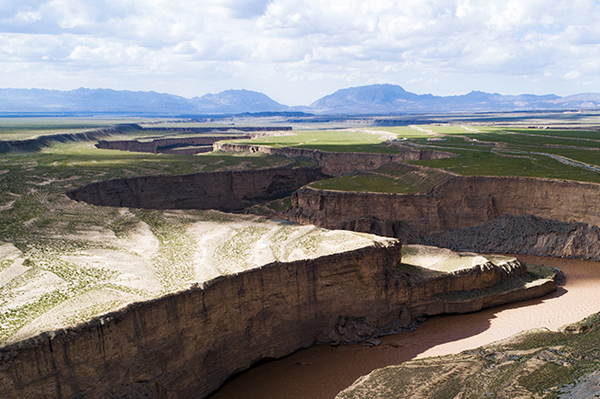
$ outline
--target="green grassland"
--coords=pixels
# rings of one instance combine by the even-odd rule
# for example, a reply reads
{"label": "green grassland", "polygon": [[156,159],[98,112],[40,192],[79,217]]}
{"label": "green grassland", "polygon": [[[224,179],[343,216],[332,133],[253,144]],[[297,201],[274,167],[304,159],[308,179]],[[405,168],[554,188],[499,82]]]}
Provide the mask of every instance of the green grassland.
{"label": "green grassland", "polygon": [[376,133],[365,133],[364,131],[348,130],[335,130],[313,131],[295,131],[289,135],[263,137],[250,140],[236,140],[232,143],[272,146],[277,148],[288,147],[303,148],[334,152],[353,152],[386,153],[397,153],[398,151],[385,145],[386,138]]}
{"label": "green grassland", "polygon": [[385,193],[414,193],[426,191],[450,179],[453,175],[436,169],[430,168],[421,168],[406,164],[395,163],[391,163],[375,170],[363,172],[354,175],[322,180],[313,183],[309,186],[318,189],[345,191],[374,192]]}
{"label": "green grassland", "polygon": [[[417,165],[466,176],[517,176],[561,179],[600,183],[600,172],[583,167],[580,163],[600,168],[600,131],[509,128],[504,127],[450,124],[431,124],[406,126],[369,128],[353,130],[297,131],[290,135],[234,141],[240,143],[266,145],[266,146],[307,148],[340,152],[370,152],[391,153],[396,152],[394,144],[412,148],[445,151],[460,155],[454,158],[422,161],[408,161],[407,164]],[[430,188],[435,179],[422,179],[417,185],[412,181],[414,177],[391,174],[384,170],[378,170],[313,183],[314,188],[348,191],[364,191],[402,193],[415,192]],[[562,157],[564,162],[552,157],[553,154]],[[389,145],[394,134],[398,141]]]}
{"label": "green grassland", "polygon": [[7,118],[5,117],[0,119],[0,141],[13,140],[23,140],[45,135],[49,135],[69,133],[79,133],[91,130],[110,127],[122,123],[139,123],[144,120],[138,118],[94,117],[23,117]]}

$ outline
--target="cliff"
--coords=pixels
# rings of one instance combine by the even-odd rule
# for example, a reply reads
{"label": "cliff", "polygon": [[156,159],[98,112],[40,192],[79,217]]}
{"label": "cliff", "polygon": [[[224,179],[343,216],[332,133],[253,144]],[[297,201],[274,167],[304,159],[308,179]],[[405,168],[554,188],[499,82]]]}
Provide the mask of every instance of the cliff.
{"label": "cliff", "polygon": [[78,133],[70,133],[50,135],[45,135],[29,139],[22,140],[0,141],[0,153],[5,153],[13,151],[18,151],[27,152],[38,151],[43,148],[58,143],[84,141],[93,141],[109,137],[116,134],[125,134],[133,130],[137,130],[137,125],[133,124],[121,124],[108,128],[96,129]]}
{"label": "cliff", "polygon": [[172,175],[146,176],[97,182],[68,192],[67,196],[72,199],[87,202],[94,205],[157,209],[197,209],[240,210],[260,202],[290,195],[292,191],[323,177],[319,169],[306,167],[299,168],[279,167],[266,169],[204,173],[170,176]]}
{"label": "cliff", "polygon": [[[110,141],[102,140],[97,143],[96,147],[102,149],[109,149],[125,151],[153,153],[173,153],[175,148],[176,149],[194,146],[206,146],[205,150],[195,152],[208,152],[213,150],[213,144],[218,141],[226,139],[226,137],[220,136],[199,136],[197,137],[169,138],[163,139],[157,139],[150,141],[128,140],[118,140]],[[248,139],[252,137],[248,135],[241,136],[237,135],[230,138],[243,139]]]}
{"label": "cliff", "polygon": [[[600,184],[544,179],[509,177],[456,177],[425,192],[414,194],[361,193],[318,190],[306,186],[292,195],[292,206],[285,215],[292,220],[303,223],[311,223],[332,229],[344,229],[400,238],[404,243],[421,243],[461,250],[489,252],[518,253],[592,259],[600,259],[598,226],[600,222]],[[504,219],[491,223],[503,215],[521,216],[519,219]],[[524,216],[533,214],[534,218]]]}
{"label": "cliff", "polygon": [[221,385],[228,377],[263,359],[281,357],[318,342],[346,342],[411,328],[413,318],[444,312],[473,311],[485,306],[533,297],[556,288],[552,277],[537,284],[523,285],[516,289],[496,291],[484,299],[480,296],[452,297],[452,293],[468,289],[494,287],[524,275],[525,267],[516,261],[497,266],[487,263],[450,273],[424,274],[413,268],[408,273],[401,263],[401,244],[392,242],[386,245],[373,246],[310,260],[271,264],[234,275],[222,276],[204,284],[148,302],[133,304],[119,312],[109,314],[73,328],[49,333],[0,349],[0,390],[6,399],[29,397],[47,398],[152,397],[159,398],[204,397]]}
{"label": "cliff", "polygon": [[267,154],[278,155],[293,158],[308,158],[317,162],[325,174],[332,176],[340,176],[350,174],[359,171],[376,169],[391,162],[407,160],[423,160],[447,158],[457,156],[456,154],[438,151],[424,150],[420,150],[405,148],[399,152],[394,154],[370,153],[337,153],[311,149],[287,147],[279,148],[257,145],[239,144],[235,144],[224,142],[217,142],[213,145],[215,150],[245,152],[262,152]]}
{"label": "cliff", "polygon": [[457,251],[470,251],[482,253],[505,253],[580,259],[600,260],[600,227],[584,223],[569,223],[546,219],[530,215],[504,215],[497,219],[467,228],[448,231],[440,236],[423,235],[418,239],[405,241],[417,242],[451,249]]}

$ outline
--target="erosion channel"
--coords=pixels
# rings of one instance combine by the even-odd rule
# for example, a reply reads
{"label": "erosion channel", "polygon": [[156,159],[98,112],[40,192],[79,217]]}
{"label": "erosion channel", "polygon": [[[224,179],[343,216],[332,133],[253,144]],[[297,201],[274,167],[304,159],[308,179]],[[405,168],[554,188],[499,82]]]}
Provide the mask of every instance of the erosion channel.
{"label": "erosion channel", "polygon": [[[377,241],[361,248],[312,259],[273,263],[239,273],[219,277],[201,285],[127,307],[72,328],[51,332],[1,348],[0,390],[10,398],[29,397],[91,398],[130,395],[164,397],[206,397],[231,376],[264,359],[280,358],[316,343],[351,343],[413,329],[420,318],[445,313],[466,313],[502,304],[540,297],[556,289],[560,274],[555,268],[529,267],[514,257],[461,254],[420,245],[402,247],[401,241],[392,238]],[[317,168],[276,168],[251,171],[216,172],[174,177],[159,176],[99,182],[68,193],[71,199],[107,206],[168,209],[211,208],[237,211],[259,202],[293,193],[288,217],[299,222],[399,237],[415,244],[454,243],[447,235],[475,227],[474,237],[485,237],[489,246],[521,239],[521,250],[505,252],[531,253],[552,246],[561,256],[598,259],[596,252],[583,250],[588,242],[598,242],[598,211],[600,192],[598,185],[533,179],[454,179],[422,194],[389,196],[367,193],[326,192],[303,186],[324,176]],[[522,217],[527,228],[507,230],[518,237],[508,237],[498,233],[486,235],[486,229],[501,218]]]}

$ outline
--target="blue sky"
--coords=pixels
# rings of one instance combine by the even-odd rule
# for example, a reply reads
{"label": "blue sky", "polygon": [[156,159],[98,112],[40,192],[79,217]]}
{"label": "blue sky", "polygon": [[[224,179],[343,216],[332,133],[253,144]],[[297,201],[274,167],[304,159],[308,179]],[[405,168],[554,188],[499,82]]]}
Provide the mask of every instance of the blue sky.
{"label": "blue sky", "polygon": [[0,87],[71,90],[80,87],[165,92],[190,97],[232,89],[258,90],[287,105],[305,105],[340,88],[377,83],[398,84],[415,93],[442,95],[464,94],[472,90],[513,94],[527,93],[568,95],[585,92],[600,92],[600,2],[587,0],[372,0],[366,1],[344,0],[177,0],[0,0]]}

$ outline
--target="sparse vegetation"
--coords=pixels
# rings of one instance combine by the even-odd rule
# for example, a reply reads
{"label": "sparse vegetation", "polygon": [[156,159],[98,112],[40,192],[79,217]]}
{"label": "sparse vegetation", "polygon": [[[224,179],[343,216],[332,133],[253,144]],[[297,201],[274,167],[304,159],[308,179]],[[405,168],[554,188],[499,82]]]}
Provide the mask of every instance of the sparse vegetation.
{"label": "sparse vegetation", "polygon": [[[297,257],[334,252],[339,250],[330,240],[318,238],[328,232],[315,228],[310,240],[306,240],[304,227],[261,220],[254,216],[233,215],[214,211],[162,211],[99,207],[73,201],[64,195],[66,191],[95,181],[152,174],[183,174],[204,171],[307,165],[311,162],[261,154],[211,153],[197,156],[135,153],[96,149],[93,142],[56,143],[38,152],[4,153],[0,161],[0,245],[9,245],[0,254],[0,271],[3,275],[0,285],[0,344],[26,338],[41,331],[77,323],[135,301],[144,300],[187,287],[194,283],[218,275],[209,268],[216,264],[222,273],[233,273],[278,259],[287,261],[294,247]],[[11,120],[1,122],[0,139],[25,138],[67,130],[80,131],[82,127],[104,126],[104,120],[93,126],[90,121],[36,120],[37,125],[27,130],[28,121]],[[349,231],[341,240],[351,249],[372,244],[372,239]],[[219,230],[217,242],[200,242],[203,236],[194,232],[204,228]],[[267,204],[275,209],[289,207],[290,198]],[[198,260],[206,251],[208,272],[202,269],[204,262]]]}
{"label": "sparse vegetation", "polygon": [[454,355],[410,361],[398,366],[392,366],[377,370],[338,395],[337,399],[428,397],[452,398],[458,396],[465,398],[504,398],[517,397],[546,398],[575,397],[597,397],[600,393],[597,384],[600,361],[597,349],[600,344],[600,328],[588,320],[578,324],[592,327],[586,333],[572,334],[544,330],[528,332],[507,341]]}

